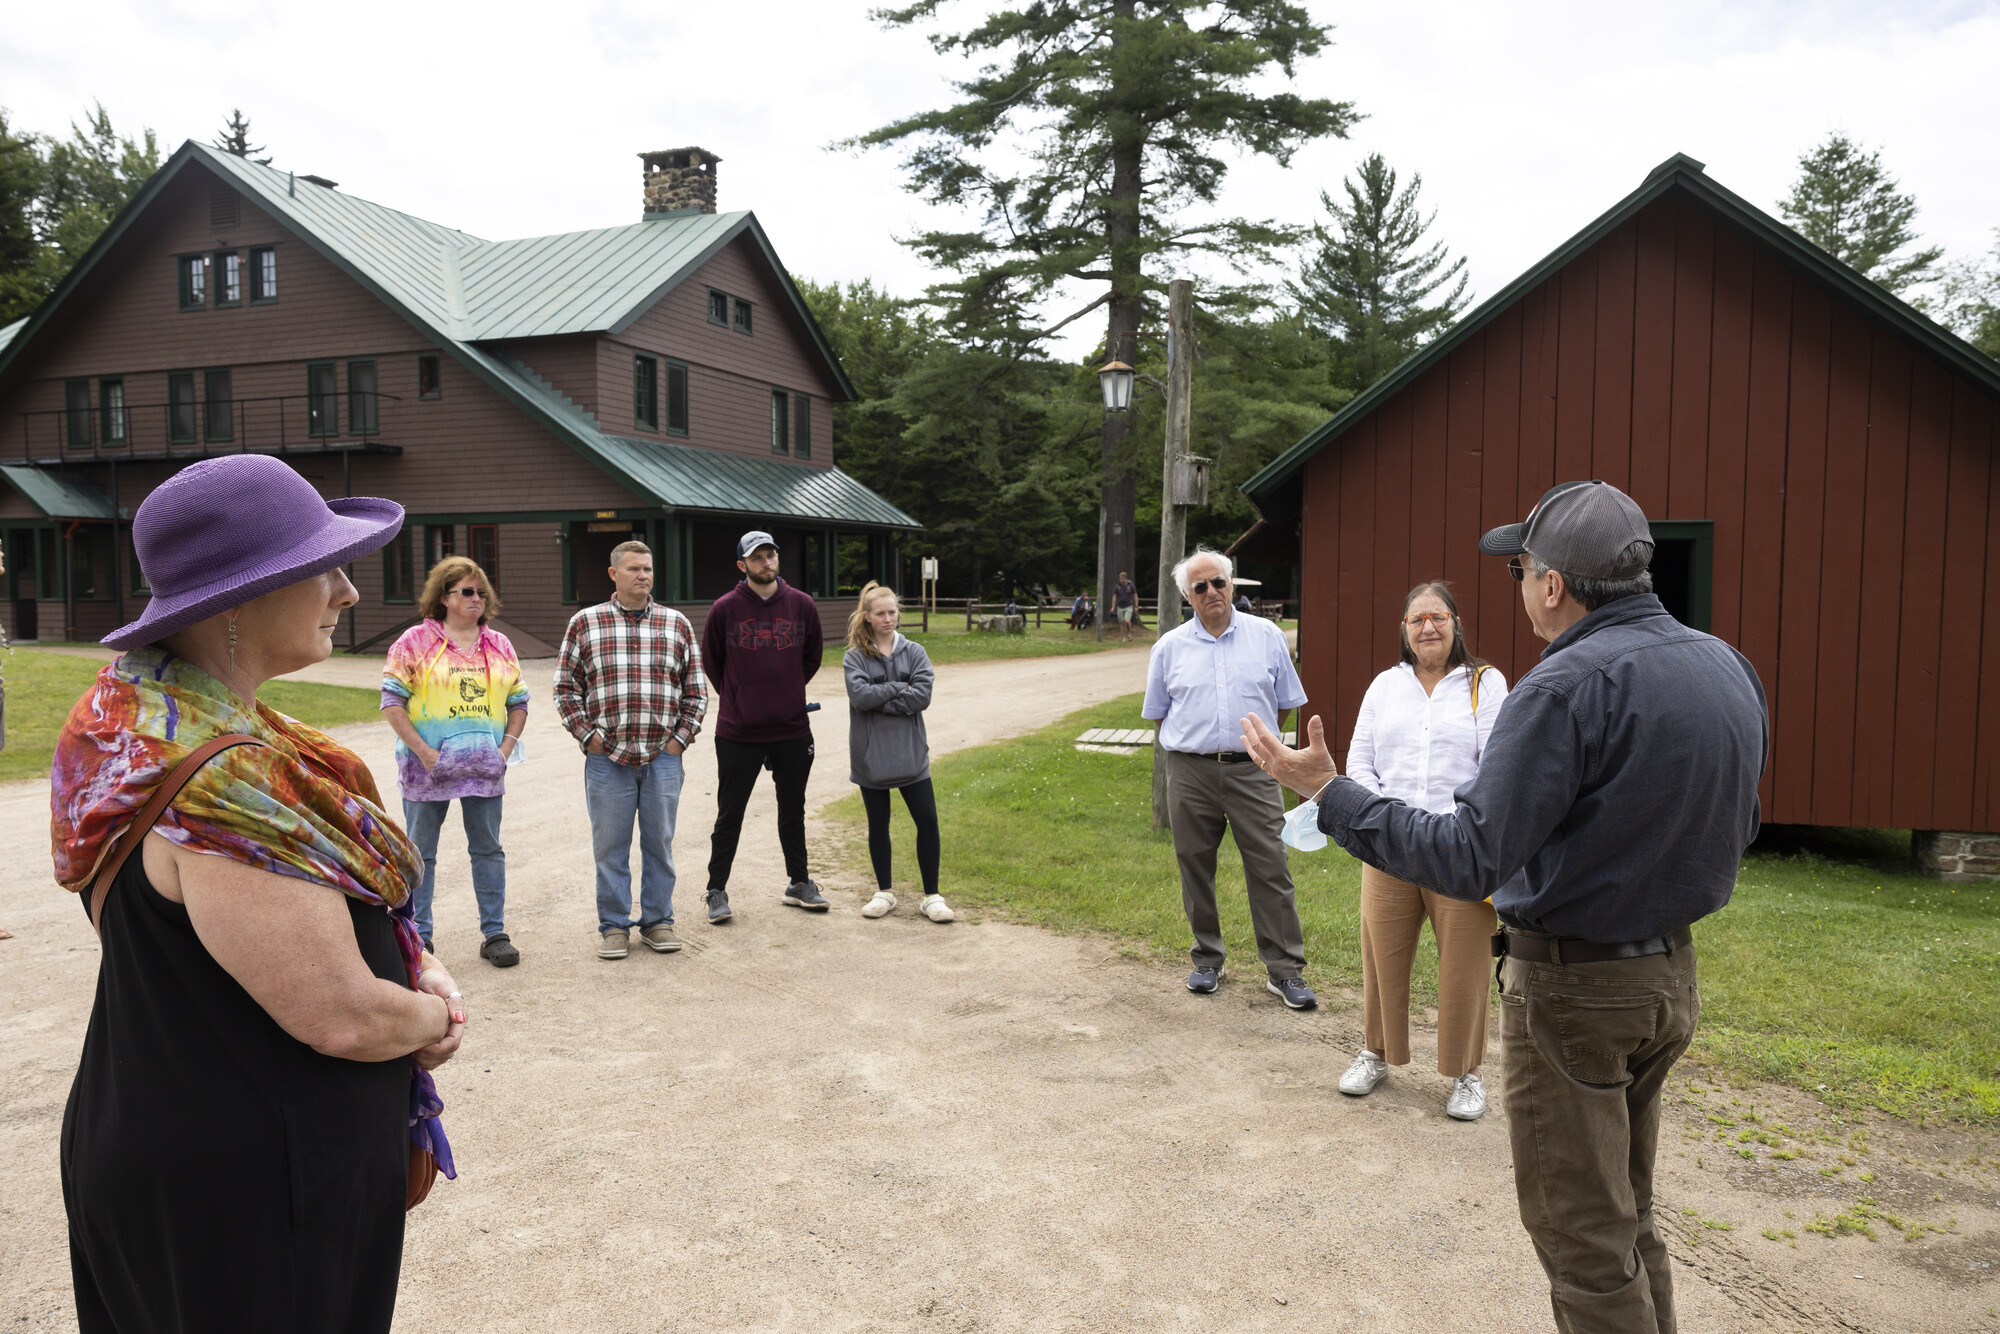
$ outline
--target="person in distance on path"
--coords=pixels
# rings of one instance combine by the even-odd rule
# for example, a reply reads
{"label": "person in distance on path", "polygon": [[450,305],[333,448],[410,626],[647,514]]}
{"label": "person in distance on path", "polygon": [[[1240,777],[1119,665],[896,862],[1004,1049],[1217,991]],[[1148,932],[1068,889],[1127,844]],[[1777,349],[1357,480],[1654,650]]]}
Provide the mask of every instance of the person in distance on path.
{"label": "person in distance on path", "polygon": [[898,906],[892,890],[891,793],[900,791],[917,830],[917,856],[925,893],[919,911],[932,922],[952,922],[955,914],[938,891],[941,842],[923,715],[931,700],[934,672],[925,648],[897,633],[899,610],[897,593],[872,581],[863,588],[850,621],[843,670],[850,706],[850,778],[861,790],[868,821],[868,846],[879,890],[861,912],[868,918],[884,917]]}
{"label": "person in distance on path", "polygon": [[772,535],[755,529],[738,540],[736,564],[746,577],[714,603],[704,628],[702,652],[708,676],[715,686],[720,708],[717,727],[718,805],[708,876],[708,919],[718,924],[732,918],[727,889],[746,808],[760,768],[770,765],[776,789],[778,835],[789,879],[781,902],[815,912],[826,912],[830,904],[809,877],[804,816],[805,791],[814,756],[814,741],[807,715],[805,686],[820,667],[823,641],[817,605],[811,597],[779,578],[780,556]]}
{"label": "person in distance on path", "polygon": [[1318,828],[1367,864],[1460,901],[1491,897],[1505,930],[1496,934],[1506,1106],[1520,1214],[1549,1280],[1556,1327],[1565,1334],[1671,1334],[1676,1328],[1669,1255],[1652,1218],[1652,1182],[1664,1081],[1692,1038],[1700,1006],[1690,924],[1726,905],[1760,818],[1757,788],[1769,748],[1765,692],[1750,662],[1725,642],[1678,624],[1651,591],[1652,536],[1644,514],[1631,498],[1603,482],[1571,482],[1549,490],[1522,523],[1495,528],[1479,541],[1482,553],[1507,556],[1533,630],[1550,645],[1506,698],[1473,780],[1458,789],[1453,809],[1435,814],[1338,776],[1316,716],[1304,751],[1289,749],[1255,715],[1244,719],[1244,745],[1288,787],[1317,801]]}
{"label": "person in distance on path", "polygon": [[1127,572],[1121,571],[1112,591],[1113,611],[1122,633],[1122,642],[1132,642],[1134,620],[1136,615],[1137,589]]}
{"label": "person in distance on path", "polygon": [[632,540],[613,547],[608,573],[616,591],[610,600],[578,612],[568,624],[558,659],[553,695],[561,722],[585,751],[585,794],[592,827],[601,960],[622,960],[628,953],[631,904],[630,847],[636,818],[642,857],[639,925],[642,942],[657,952],[677,952],[682,944],[673,930],[672,896],[676,878],[671,848],[684,779],[683,754],[699,735],[709,698],[700,653],[687,617],[650,599],[653,574],[650,548]]}
{"label": "person in distance on path", "polygon": [[1298,708],[1306,699],[1282,632],[1272,621],[1236,612],[1230,602],[1232,563],[1223,553],[1202,547],[1172,570],[1175,583],[1193,604],[1196,616],[1158,639],[1151,650],[1142,716],[1155,721],[1168,768],[1167,805],[1188,919],[1194,936],[1189,992],[1214,994],[1223,975],[1225,954],[1215,895],[1216,853],[1226,825],[1232,829],[1244,867],[1254,932],[1271,991],[1292,1009],[1314,1009],[1317,999],[1301,978],[1305,962],[1302,931],[1281,833],[1285,815],[1278,783],[1252,764],[1240,746],[1241,717],[1251,713],[1277,724],[1282,711]]}

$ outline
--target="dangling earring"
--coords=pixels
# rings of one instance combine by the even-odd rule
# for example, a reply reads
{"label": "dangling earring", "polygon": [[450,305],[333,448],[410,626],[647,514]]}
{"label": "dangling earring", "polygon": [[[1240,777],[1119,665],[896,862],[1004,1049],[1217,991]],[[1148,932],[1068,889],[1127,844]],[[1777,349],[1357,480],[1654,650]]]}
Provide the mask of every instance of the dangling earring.
{"label": "dangling earring", "polygon": [[236,669],[235,658],[235,653],[237,642],[237,625],[233,619],[228,622],[228,646],[230,669],[233,674]]}

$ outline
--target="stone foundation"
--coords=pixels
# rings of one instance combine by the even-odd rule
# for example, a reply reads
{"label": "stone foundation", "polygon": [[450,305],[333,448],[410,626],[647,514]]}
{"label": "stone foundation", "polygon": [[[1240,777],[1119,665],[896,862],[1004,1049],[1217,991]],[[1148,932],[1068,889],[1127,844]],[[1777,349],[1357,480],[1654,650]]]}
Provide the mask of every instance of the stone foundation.
{"label": "stone foundation", "polygon": [[1947,881],[1965,883],[2000,883],[2000,834],[1991,833],[1930,830],[1914,830],[1912,836],[1912,849],[1919,869],[1924,873]]}

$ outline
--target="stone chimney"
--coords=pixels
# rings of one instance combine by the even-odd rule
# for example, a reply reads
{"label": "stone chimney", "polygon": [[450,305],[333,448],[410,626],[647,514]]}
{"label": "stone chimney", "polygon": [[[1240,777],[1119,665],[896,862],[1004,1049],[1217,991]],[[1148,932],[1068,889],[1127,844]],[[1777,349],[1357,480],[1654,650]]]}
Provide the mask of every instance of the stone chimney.
{"label": "stone chimney", "polygon": [[643,165],[643,209],[646,214],[691,211],[713,214],[717,211],[716,167],[720,158],[699,146],[640,153]]}

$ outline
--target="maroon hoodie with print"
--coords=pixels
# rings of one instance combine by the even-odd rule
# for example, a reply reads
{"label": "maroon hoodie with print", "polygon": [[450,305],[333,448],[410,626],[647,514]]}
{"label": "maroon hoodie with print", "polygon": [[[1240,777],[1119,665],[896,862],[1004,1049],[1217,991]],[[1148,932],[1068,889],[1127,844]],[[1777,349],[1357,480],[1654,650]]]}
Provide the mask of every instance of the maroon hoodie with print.
{"label": "maroon hoodie with print", "polygon": [[720,739],[747,744],[787,741],[811,735],[806,711],[805,684],[820,668],[823,632],[814,598],[780,580],[769,600],[758,597],[744,580],[714,603],[706,621],[702,639],[702,666],[720,710],[714,734]]}

